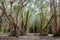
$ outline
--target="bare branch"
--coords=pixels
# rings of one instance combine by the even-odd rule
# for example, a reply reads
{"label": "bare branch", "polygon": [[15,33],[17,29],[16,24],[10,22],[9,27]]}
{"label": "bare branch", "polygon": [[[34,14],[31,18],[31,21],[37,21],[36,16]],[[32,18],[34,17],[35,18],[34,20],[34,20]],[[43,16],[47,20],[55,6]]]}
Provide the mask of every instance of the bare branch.
{"label": "bare branch", "polygon": [[25,1],[23,1],[19,6],[17,10],[16,11],[16,24],[18,24],[18,14],[21,9],[27,5],[27,2]]}
{"label": "bare branch", "polygon": [[7,16],[6,10],[4,5],[4,1],[2,0],[2,13],[8,20],[10,24],[11,20],[10,16]]}

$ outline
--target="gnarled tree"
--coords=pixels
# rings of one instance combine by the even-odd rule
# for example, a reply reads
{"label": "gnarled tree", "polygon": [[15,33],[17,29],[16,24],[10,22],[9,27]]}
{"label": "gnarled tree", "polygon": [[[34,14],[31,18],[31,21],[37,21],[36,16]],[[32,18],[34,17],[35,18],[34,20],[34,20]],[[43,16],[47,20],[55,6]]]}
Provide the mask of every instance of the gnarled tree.
{"label": "gnarled tree", "polygon": [[[6,10],[4,3],[4,0],[2,0],[2,12],[3,14],[7,19],[10,25],[10,27],[11,31],[10,29],[11,33],[10,35],[12,36],[16,36],[21,33],[20,32],[21,30],[19,29],[18,22],[18,14],[21,9],[25,6],[27,5],[27,4],[26,0],[22,0],[22,1],[19,5],[18,9],[15,11],[16,17],[16,21],[14,21],[12,13],[12,4],[13,4],[15,0],[13,1],[14,0],[10,0],[10,14],[8,16]],[[25,4],[23,3],[26,2]]]}

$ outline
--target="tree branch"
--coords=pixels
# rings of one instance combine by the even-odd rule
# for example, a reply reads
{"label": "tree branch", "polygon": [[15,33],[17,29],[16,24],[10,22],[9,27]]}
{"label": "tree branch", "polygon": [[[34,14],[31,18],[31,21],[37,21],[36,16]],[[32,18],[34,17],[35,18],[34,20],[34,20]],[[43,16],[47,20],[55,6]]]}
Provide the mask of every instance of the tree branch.
{"label": "tree branch", "polygon": [[27,1],[23,1],[19,6],[17,10],[16,11],[16,24],[18,24],[18,14],[21,9],[27,5],[27,2],[26,4],[22,4]]}

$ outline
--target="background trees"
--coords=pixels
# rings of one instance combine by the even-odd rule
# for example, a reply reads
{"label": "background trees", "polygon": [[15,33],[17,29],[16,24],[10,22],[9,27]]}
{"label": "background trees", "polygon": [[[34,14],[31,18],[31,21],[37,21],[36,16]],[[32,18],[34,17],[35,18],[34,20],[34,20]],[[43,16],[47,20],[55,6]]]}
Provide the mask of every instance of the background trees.
{"label": "background trees", "polygon": [[[34,33],[39,33],[40,35],[47,35],[49,31],[49,28],[51,27],[51,29],[53,33],[58,32],[59,24],[60,24],[59,20],[60,21],[59,14],[60,14],[60,11],[59,10],[60,10],[60,8],[59,8],[59,3],[60,3],[60,1],[59,0],[0,0],[0,13],[1,15],[0,16],[1,16],[1,19],[0,19],[0,28],[1,28],[0,30],[1,30],[0,32],[2,32],[2,33],[4,32],[7,33],[8,32],[14,33],[12,32],[12,29],[13,31],[16,32],[16,36],[17,34],[21,34],[22,33],[22,35],[26,35],[32,32]],[[31,29],[32,29],[32,30]],[[30,30],[31,30],[31,31]],[[5,32],[6,31],[6,32]]]}

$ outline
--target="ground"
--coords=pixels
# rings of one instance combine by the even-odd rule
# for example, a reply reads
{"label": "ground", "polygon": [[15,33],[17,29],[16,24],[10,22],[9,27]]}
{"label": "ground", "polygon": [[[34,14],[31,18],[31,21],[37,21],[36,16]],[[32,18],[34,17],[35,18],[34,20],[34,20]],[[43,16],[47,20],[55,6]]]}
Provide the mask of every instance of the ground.
{"label": "ground", "polygon": [[33,35],[29,36],[25,36],[13,37],[8,37],[8,35],[0,35],[0,40],[60,40],[60,36],[59,38],[47,36],[31,36]]}

